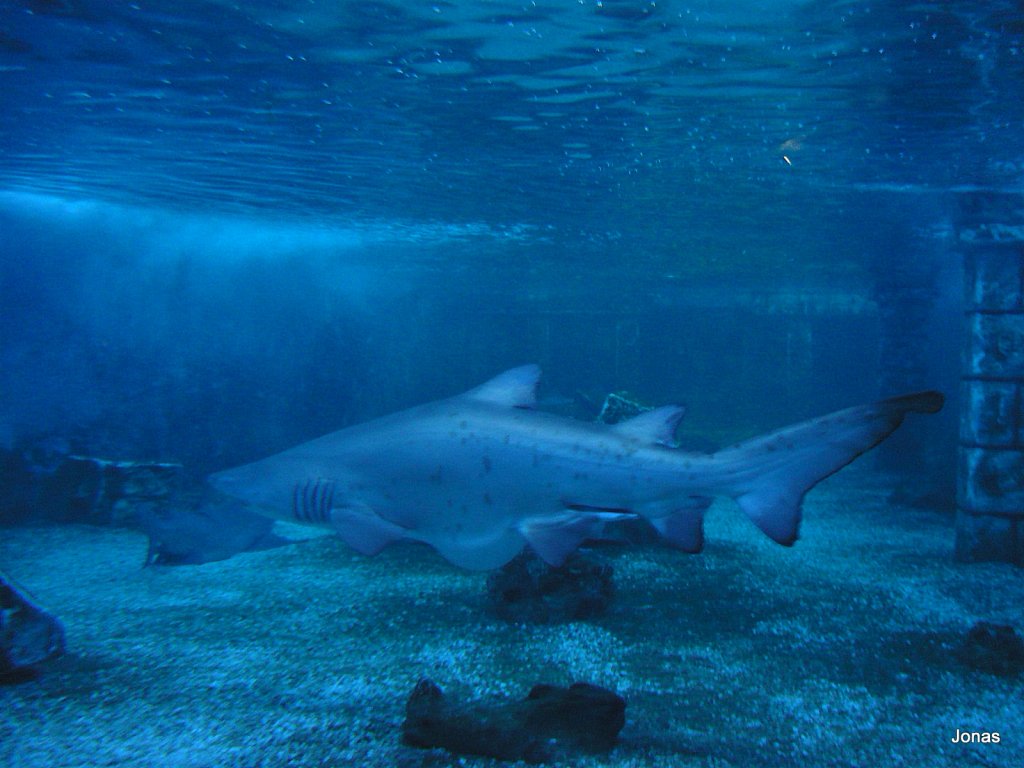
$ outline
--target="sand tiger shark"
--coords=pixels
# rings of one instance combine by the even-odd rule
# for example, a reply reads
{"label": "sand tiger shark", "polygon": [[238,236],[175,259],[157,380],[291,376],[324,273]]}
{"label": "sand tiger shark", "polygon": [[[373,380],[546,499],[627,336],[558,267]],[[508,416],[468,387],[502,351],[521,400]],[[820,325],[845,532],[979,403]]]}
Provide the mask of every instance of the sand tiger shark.
{"label": "sand tiger shark", "polygon": [[337,431],[256,462],[210,475],[212,486],[251,504],[269,516],[329,528],[357,551],[372,556],[397,539],[426,542],[452,564],[475,570],[493,569],[507,563],[528,544],[549,564],[558,565],[586,539],[598,537],[609,520],[642,517],[670,544],[688,552],[699,552],[704,545],[703,517],[714,496],[731,496],[759,529],[781,545],[791,546],[797,538],[803,497],[810,488],[886,438],[909,412],[936,413],[943,406],[943,396],[934,390],[896,397],[827,414],[709,454],[691,453],[675,447],[674,436],[685,409],[671,404],[613,425],[579,421],[535,410],[540,367],[529,365],[512,369],[467,392]]}

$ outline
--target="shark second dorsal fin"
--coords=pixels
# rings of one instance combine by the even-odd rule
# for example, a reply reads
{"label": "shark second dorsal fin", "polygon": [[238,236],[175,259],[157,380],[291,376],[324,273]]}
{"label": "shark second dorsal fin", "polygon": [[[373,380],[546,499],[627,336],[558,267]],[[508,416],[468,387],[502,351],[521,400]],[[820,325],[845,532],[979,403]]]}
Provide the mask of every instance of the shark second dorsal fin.
{"label": "shark second dorsal fin", "polygon": [[668,405],[644,412],[631,418],[613,425],[613,429],[621,435],[630,437],[646,442],[671,446],[675,446],[675,433],[679,423],[685,413],[685,407],[676,405]]}
{"label": "shark second dorsal fin", "polygon": [[498,405],[521,408],[534,408],[536,404],[536,391],[542,371],[538,365],[530,364],[508,370],[477,387],[465,393],[465,397]]}

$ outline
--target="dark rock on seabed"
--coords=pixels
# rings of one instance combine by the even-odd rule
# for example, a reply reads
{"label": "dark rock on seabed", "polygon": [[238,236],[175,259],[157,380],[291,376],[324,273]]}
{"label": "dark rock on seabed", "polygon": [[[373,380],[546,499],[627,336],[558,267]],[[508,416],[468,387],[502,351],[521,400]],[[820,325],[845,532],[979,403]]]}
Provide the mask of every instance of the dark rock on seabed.
{"label": "dark rock on seabed", "polygon": [[959,652],[960,659],[968,666],[997,675],[1008,677],[1018,675],[1024,670],[1024,642],[1011,626],[979,621],[971,627]]}
{"label": "dark rock on seabed", "polygon": [[23,682],[37,677],[36,665],[63,653],[65,641],[64,628],[57,618],[39,606],[0,572],[0,684]]}
{"label": "dark rock on seabed", "polygon": [[487,576],[487,593],[490,607],[497,616],[512,623],[546,624],[588,619],[603,614],[614,595],[613,570],[611,565],[592,556],[574,553],[559,567],[550,566],[527,549],[500,569]]}
{"label": "dark rock on seabed", "polygon": [[576,753],[597,753],[611,750],[625,722],[625,700],[609,690],[585,683],[575,682],[567,688],[542,684],[534,686],[525,700],[496,702],[488,706],[452,703],[432,681],[423,678],[417,685],[406,704],[406,717],[402,727],[404,744],[425,748],[439,747],[454,753],[538,763],[564,759]]}

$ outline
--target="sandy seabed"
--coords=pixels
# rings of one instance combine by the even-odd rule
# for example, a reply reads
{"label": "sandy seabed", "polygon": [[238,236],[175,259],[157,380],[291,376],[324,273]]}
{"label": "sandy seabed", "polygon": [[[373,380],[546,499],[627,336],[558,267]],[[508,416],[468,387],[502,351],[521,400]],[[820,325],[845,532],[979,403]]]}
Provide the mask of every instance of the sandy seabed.
{"label": "sandy seabed", "polygon": [[[954,564],[952,520],[948,515],[891,505],[887,479],[854,468],[827,482],[806,498],[802,540],[792,549],[781,548],[761,536],[730,501],[717,502],[709,513],[705,554],[693,557],[664,548],[602,548],[614,567],[618,592],[610,612],[596,620],[552,626],[509,625],[486,612],[485,575],[458,570],[424,547],[396,545],[375,558],[359,557],[332,535],[196,567],[142,568],[146,539],[133,531],[80,527],[0,529],[0,567],[65,622],[69,652],[34,682],[0,688],[0,765],[11,768],[101,766],[495,766],[495,761],[403,747],[399,741],[405,701],[418,679],[427,676],[460,700],[524,696],[534,683],[586,681],[613,689],[628,700],[627,723],[612,754],[573,761],[574,766],[1024,766],[1024,680],[1003,678],[962,666],[955,653],[970,626],[979,619],[1024,628],[1024,571],[1005,564]],[[952,744],[956,730],[1000,733],[1000,744]]]}

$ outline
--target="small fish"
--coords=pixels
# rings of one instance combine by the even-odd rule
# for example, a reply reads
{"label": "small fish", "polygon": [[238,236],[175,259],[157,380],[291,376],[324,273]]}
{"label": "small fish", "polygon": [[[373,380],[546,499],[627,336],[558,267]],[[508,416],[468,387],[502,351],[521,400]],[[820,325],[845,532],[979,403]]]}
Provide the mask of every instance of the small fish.
{"label": "small fish", "polygon": [[426,542],[454,565],[481,571],[502,566],[528,544],[548,563],[557,566],[586,539],[597,537],[608,522],[642,516],[671,544],[690,553],[703,549],[703,515],[715,496],[730,496],[765,534],[786,547],[796,541],[805,492],[887,437],[909,412],[936,413],[943,406],[943,395],[932,391],[896,397],[832,413],[708,454],[688,452],[675,447],[674,434],[685,409],[672,405],[650,410],[613,425],[578,421],[535,410],[540,367],[529,365],[510,370],[465,393],[335,432],[257,462],[211,475],[211,485],[276,517],[333,529],[354,549],[371,556],[391,542],[404,539]]}
{"label": "small fish", "polygon": [[291,543],[289,539],[282,538],[272,532],[274,521],[246,509],[235,500],[227,504],[205,503],[193,509],[179,507],[163,510],[151,509],[141,504],[137,512],[137,524],[150,540],[144,565],[195,565],[226,559],[242,552],[266,549]]}

